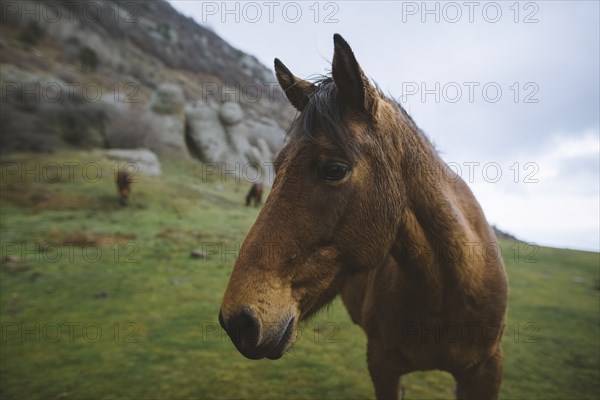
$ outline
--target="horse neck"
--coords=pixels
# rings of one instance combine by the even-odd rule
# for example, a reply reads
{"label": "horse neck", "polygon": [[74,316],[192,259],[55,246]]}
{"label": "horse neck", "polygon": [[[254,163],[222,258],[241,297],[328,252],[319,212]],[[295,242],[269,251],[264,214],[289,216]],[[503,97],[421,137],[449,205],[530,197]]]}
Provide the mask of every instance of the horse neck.
{"label": "horse neck", "polygon": [[[402,182],[405,194],[405,205],[401,212],[400,225],[392,250],[392,255],[400,265],[408,268],[421,279],[426,293],[427,307],[433,312],[439,312],[445,304],[448,288],[459,287],[471,292],[478,284],[480,272],[469,265],[469,243],[476,239],[458,201],[465,201],[469,203],[466,207],[480,207],[459,177],[449,171],[429,141],[413,125],[408,134],[403,134],[403,150],[404,164]],[[457,189],[460,185],[461,191],[460,198],[457,194]],[[461,192],[466,188],[468,194]]]}

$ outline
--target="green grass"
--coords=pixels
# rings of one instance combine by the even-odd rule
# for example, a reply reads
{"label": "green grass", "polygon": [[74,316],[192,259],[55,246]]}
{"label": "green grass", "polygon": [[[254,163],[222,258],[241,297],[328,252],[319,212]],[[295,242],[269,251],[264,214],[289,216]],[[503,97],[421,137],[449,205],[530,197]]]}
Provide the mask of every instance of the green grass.
{"label": "green grass", "polygon": [[[280,361],[248,361],[237,352],[218,325],[217,312],[236,255],[213,251],[220,242],[232,250],[239,246],[259,212],[241,205],[248,183],[204,181],[201,166],[185,160],[163,159],[164,178],[137,177],[129,208],[118,206],[109,163],[95,153],[70,152],[47,156],[21,155],[3,159],[1,186],[1,282],[0,315],[2,326],[0,370],[0,395],[1,399],[140,398],[263,398],[319,398],[354,399],[374,397],[365,362],[366,341],[361,329],[351,323],[339,301],[303,327],[296,346]],[[505,399],[547,399],[596,398],[600,395],[599,308],[599,253],[541,248],[529,258],[530,249],[508,242],[501,245],[510,277],[509,322],[504,336],[505,376],[501,397]],[[56,164],[63,165],[64,161],[98,162],[105,174],[95,182],[84,178],[76,167],[73,180],[64,174],[59,182],[50,183],[30,172],[25,181],[10,172],[16,167]],[[454,382],[449,375],[438,371],[405,376],[407,399],[452,398]],[[189,258],[190,251],[202,247],[212,254],[206,260]],[[6,261],[6,257],[16,253],[23,262]]]}

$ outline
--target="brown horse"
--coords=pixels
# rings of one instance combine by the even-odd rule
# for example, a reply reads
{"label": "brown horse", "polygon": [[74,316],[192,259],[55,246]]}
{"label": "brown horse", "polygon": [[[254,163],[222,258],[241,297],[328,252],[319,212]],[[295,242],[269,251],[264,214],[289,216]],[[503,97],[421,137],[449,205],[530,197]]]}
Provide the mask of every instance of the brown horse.
{"label": "brown horse", "polygon": [[117,174],[116,181],[119,197],[119,202],[122,206],[126,206],[128,204],[128,200],[131,192],[131,185],[133,180],[131,174],[127,171],[120,168]]}
{"label": "brown horse", "polygon": [[247,195],[246,196],[246,206],[250,205],[252,200],[254,200],[254,204],[256,208],[257,207],[262,204],[263,184],[259,182],[257,182],[252,185]]}
{"label": "brown horse", "polygon": [[297,78],[276,58],[275,67],[278,81],[299,114],[289,132],[289,140],[275,161],[276,179],[265,204],[241,248],[224,297],[218,318],[239,351],[249,359],[279,359],[291,346],[297,334],[298,322],[308,318],[340,294],[353,321],[361,326],[368,337],[367,364],[378,398],[398,398],[401,376],[413,371],[438,369],[452,373],[457,383],[457,398],[497,398],[502,378],[502,356],[500,345],[507,305],[507,279],[494,234],[468,186],[443,163],[431,144],[400,105],[383,95],[365,76],[347,42],[335,34],[332,74],[313,83]]}

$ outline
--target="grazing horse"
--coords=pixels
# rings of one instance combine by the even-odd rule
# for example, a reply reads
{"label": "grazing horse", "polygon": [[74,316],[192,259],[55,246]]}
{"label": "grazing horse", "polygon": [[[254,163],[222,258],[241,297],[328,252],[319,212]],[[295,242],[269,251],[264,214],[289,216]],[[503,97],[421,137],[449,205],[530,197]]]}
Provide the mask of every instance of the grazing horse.
{"label": "grazing horse", "polygon": [[259,182],[257,182],[252,185],[247,195],[246,196],[246,206],[249,206],[252,200],[254,200],[254,204],[257,208],[261,203],[262,205],[263,184]]}
{"label": "grazing horse", "polygon": [[299,112],[290,129],[288,140],[275,161],[276,178],[265,204],[239,251],[219,312],[219,321],[240,353],[251,359],[278,359],[293,345],[300,321],[305,320],[340,294],[352,320],[368,335],[367,362],[377,398],[397,398],[401,390],[400,376],[414,371],[439,369],[451,373],[457,382],[456,394],[459,399],[497,399],[502,379],[502,357],[500,342],[505,323],[508,283],[493,231],[468,186],[445,165],[430,142],[400,105],[385,96],[367,79],[345,39],[335,34],[331,76],[310,83],[293,75],[278,59],[274,60],[277,78],[289,101]]}
{"label": "grazing horse", "polygon": [[126,206],[128,204],[128,200],[131,192],[131,185],[133,181],[131,174],[127,171],[120,168],[117,174],[116,181],[117,186],[119,195],[119,202],[122,206]]}

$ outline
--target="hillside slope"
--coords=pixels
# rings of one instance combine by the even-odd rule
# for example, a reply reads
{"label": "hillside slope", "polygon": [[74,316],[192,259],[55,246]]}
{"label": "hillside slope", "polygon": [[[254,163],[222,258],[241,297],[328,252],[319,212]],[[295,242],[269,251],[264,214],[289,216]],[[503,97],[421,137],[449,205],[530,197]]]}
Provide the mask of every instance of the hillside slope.
{"label": "hillside slope", "polygon": [[[205,166],[185,159],[162,158],[164,177],[137,177],[129,208],[119,207],[113,178],[114,166],[93,152],[70,152],[34,158],[26,154],[7,157],[0,166],[3,174],[0,184],[0,258],[0,318],[2,326],[2,356],[0,360],[0,395],[3,399],[40,398],[256,398],[273,399],[374,398],[366,364],[364,333],[352,323],[340,302],[302,326],[300,336],[292,351],[279,361],[250,361],[241,356],[218,325],[217,312],[239,247],[260,210],[242,205],[249,184],[207,175]],[[532,247],[520,242],[504,240],[500,243],[510,280],[508,321],[503,341],[506,364],[501,399],[597,399],[600,389],[599,253]],[[406,398],[453,398],[453,380],[447,373],[427,372],[406,376]],[[59,180],[48,170],[48,179],[40,172],[51,166],[76,165],[71,175],[64,173]],[[204,250],[207,258],[190,258],[191,250]],[[87,165],[97,165],[104,171],[100,176],[91,168],[84,174]]]}
{"label": "hillside slope", "polygon": [[[210,30],[179,14],[165,1],[124,0],[40,1],[27,0],[16,2],[6,2],[0,26],[0,77],[2,83],[2,126],[0,130],[0,151],[5,154],[14,151],[49,151],[66,146],[83,148],[106,147],[149,147],[160,153],[174,152],[180,155],[201,158],[205,161],[267,161],[281,146],[286,129],[293,115],[270,69],[260,64],[255,57],[235,49]],[[220,146],[210,147],[216,140]]]}

